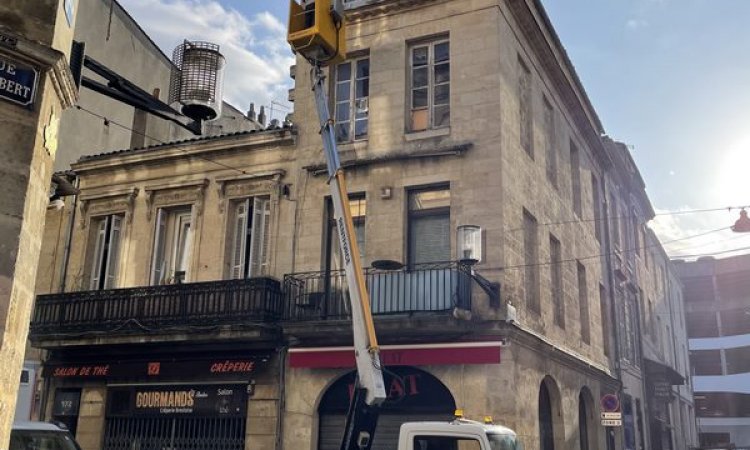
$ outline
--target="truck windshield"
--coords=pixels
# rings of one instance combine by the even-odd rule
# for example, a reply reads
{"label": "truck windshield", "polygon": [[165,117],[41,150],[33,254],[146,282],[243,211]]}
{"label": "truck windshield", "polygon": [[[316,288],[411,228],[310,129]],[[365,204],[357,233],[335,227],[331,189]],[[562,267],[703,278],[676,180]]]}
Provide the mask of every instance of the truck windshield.
{"label": "truck windshield", "polygon": [[496,434],[488,433],[487,435],[491,446],[491,450],[523,450],[523,446],[520,441],[518,441],[515,435],[507,434]]}

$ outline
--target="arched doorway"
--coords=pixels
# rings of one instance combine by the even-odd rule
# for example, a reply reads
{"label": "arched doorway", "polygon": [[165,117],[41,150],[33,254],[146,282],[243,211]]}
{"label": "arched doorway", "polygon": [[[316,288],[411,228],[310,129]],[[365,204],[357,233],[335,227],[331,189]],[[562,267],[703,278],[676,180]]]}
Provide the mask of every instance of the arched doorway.
{"label": "arched doorway", "polygon": [[[385,385],[389,396],[381,411],[376,434],[372,446],[372,450],[392,450],[397,448],[398,434],[402,423],[410,421],[439,420],[450,420],[455,410],[455,401],[449,390],[437,378],[425,371],[409,366],[390,367],[384,374]],[[353,390],[356,372],[352,371],[341,377],[330,386],[323,395],[318,410],[319,415],[318,450],[339,450],[343,433],[346,415]]]}
{"label": "arched doorway", "polygon": [[563,427],[560,406],[560,394],[555,382],[551,377],[546,376],[540,385],[538,403],[538,416],[539,424],[540,450],[553,450],[561,448],[564,443],[563,438]]}
{"label": "arched doorway", "polygon": [[579,426],[579,441],[581,450],[595,450],[597,447],[594,417],[594,403],[592,394],[587,387],[584,387],[579,394],[578,402],[579,406],[578,422]]}

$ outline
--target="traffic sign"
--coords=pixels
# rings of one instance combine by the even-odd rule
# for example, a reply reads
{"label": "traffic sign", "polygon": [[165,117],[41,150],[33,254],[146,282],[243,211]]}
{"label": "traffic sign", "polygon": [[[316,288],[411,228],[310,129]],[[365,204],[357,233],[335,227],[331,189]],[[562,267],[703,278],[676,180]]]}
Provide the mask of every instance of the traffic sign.
{"label": "traffic sign", "polygon": [[621,420],[622,418],[622,413],[620,412],[602,412],[601,415],[601,419],[604,420]]}
{"label": "traffic sign", "polygon": [[609,412],[616,412],[620,410],[620,404],[618,396],[615,394],[606,394],[601,397],[600,403],[602,411]]}
{"label": "traffic sign", "polygon": [[607,427],[617,427],[622,426],[622,420],[618,420],[602,419],[601,422],[602,426]]}

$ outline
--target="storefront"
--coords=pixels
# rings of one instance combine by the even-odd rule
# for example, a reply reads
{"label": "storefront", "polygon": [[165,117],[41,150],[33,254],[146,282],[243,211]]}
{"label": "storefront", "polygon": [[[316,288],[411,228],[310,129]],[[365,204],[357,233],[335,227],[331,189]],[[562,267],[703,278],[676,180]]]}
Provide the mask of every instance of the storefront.
{"label": "storefront", "polygon": [[[432,420],[444,421],[452,419],[457,405],[453,394],[440,378],[428,368],[444,367],[438,372],[445,372],[449,366],[454,368],[469,365],[477,367],[496,367],[500,362],[500,354],[502,343],[498,342],[458,343],[386,346],[381,347],[381,358],[385,366],[384,380],[388,397],[382,408],[378,423],[378,431],[373,442],[373,450],[390,450],[397,447],[400,425],[406,422]],[[317,450],[336,450],[340,448],[346,416],[353,392],[356,374],[354,369],[334,378],[323,391],[317,406],[317,423],[313,442],[317,441]],[[298,369],[324,373],[331,369],[354,368],[353,351],[349,348],[330,348],[292,349],[289,355],[289,365],[292,370]]]}
{"label": "storefront", "polygon": [[[156,356],[148,360],[124,359],[89,362],[52,361],[46,364],[43,373],[50,381],[50,418],[64,422],[74,432],[86,429],[88,434],[97,433],[103,450],[186,448],[218,448],[230,450],[243,450],[248,432],[248,405],[257,383],[275,382],[272,366],[275,361],[270,353],[251,355],[217,353],[213,356],[202,355]],[[102,392],[99,418],[81,414],[85,392]],[[95,426],[101,430],[91,430]]]}

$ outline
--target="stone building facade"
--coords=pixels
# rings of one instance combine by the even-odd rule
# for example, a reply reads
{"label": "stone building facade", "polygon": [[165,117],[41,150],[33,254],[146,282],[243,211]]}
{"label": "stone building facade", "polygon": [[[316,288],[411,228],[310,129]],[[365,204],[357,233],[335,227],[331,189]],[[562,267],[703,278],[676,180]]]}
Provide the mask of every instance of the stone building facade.
{"label": "stone building facade", "polygon": [[[602,136],[603,129],[540,3],[529,0],[348,1],[348,60],[327,71],[341,159],[346,169],[351,205],[383,353],[389,396],[375,441],[376,448],[392,447],[400,422],[451,416],[457,406],[474,419],[487,415],[517,431],[528,449],[631,449],[624,427],[601,427],[599,399],[611,394],[622,398],[621,311],[628,311],[635,327],[641,321],[637,308],[623,307],[625,287],[610,257],[613,252],[612,227],[620,225],[611,204],[634,200],[644,221],[653,214],[630,158]],[[69,256],[58,258],[37,284],[52,288],[39,294],[32,324],[32,344],[49,352],[44,367],[46,416],[71,423],[84,449],[111,448],[136,440],[177,447],[201,426],[203,437],[223,441],[228,449],[337,448],[353,375],[346,289],[340,265],[319,130],[306,62],[300,58],[293,69],[296,125],[86,156],[73,165],[81,187],[74,214],[56,216],[58,223],[72,223]],[[457,254],[456,230],[463,225],[481,226],[483,259],[472,266]],[[476,281],[482,278],[500,285],[500,299],[487,295]],[[217,403],[184,405],[189,389]],[[63,256],[58,230],[49,227],[45,239]],[[403,264],[403,270],[372,269],[384,260]],[[646,438],[645,425],[638,425],[632,442]],[[634,371],[633,390],[641,383],[640,371]],[[617,239],[631,239],[623,227]],[[621,242],[618,253],[633,254]],[[631,339],[628,349],[643,354]]]}

